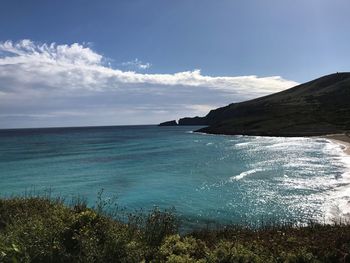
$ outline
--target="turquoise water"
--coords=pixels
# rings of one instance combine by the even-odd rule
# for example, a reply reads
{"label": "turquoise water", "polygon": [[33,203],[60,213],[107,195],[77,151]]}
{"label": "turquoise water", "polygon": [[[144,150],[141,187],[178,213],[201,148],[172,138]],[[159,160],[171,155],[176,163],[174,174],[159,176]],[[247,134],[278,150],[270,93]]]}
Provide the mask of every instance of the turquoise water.
{"label": "turquoise water", "polygon": [[103,188],[107,197],[117,195],[119,204],[130,210],[139,209],[150,209],[154,206],[165,208],[174,207],[184,221],[198,222],[239,223],[245,221],[253,222],[268,218],[286,220],[297,220],[303,222],[310,219],[323,220],[330,214],[345,208],[336,200],[346,200],[347,195],[341,194],[349,183],[346,159],[339,146],[320,138],[285,138],[234,136],[217,136],[192,133],[196,127],[120,126],[114,127],[68,128],[10,130],[0,130],[0,189],[2,195],[20,194],[34,188],[38,191],[49,188],[56,194],[65,196],[78,195],[85,196],[91,205],[96,200],[97,192]]}

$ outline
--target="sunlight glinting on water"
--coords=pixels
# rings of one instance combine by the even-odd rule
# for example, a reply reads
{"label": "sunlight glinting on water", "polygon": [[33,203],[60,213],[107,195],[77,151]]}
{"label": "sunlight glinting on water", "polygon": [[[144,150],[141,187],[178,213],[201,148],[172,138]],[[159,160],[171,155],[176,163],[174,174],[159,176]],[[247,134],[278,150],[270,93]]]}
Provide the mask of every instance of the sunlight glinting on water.
{"label": "sunlight glinting on water", "polygon": [[2,195],[22,194],[32,186],[39,190],[50,187],[56,195],[83,195],[92,205],[98,192],[102,187],[108,196],[117,195],[119,204],[130,210],[139,209],[151,209],[154,205],[166,208],[175,207],[180,217],[185,221],[229,223],[239,223],[243,220],[254,222],[264,219],[305,222],[309,220],[326,221],[345,216],[350,212],[349,207],[350,161],[337,144],[321,138],[286,138],[249,136],[216,136],[188,132],[194,127],[171,127],[139,126],[137,127],[112,127],[19,131],[9,134],[3,131],[0,134],[0,166]]}

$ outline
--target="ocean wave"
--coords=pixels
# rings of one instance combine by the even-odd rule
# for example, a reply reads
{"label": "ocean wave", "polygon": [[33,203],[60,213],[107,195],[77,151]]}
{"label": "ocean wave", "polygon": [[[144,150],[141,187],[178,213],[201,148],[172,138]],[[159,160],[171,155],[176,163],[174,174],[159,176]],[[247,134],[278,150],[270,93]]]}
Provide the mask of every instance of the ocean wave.
{"label": "ocean wave", "polygon": [[250,141],[248,142],[243,142],[234,144],[234,147],[237,148],[246,148],[246,147],[251,145],[254,143]]}
{"label": "ocean wave", "polygon": [[260,168],[256,168],[254,169],[253,169],[243,172],[238,175],[230,177],[229,181],[231,182],[235,181],[240,180],[249,175],[254,174],[258,172],[264,171],[264,169]]}

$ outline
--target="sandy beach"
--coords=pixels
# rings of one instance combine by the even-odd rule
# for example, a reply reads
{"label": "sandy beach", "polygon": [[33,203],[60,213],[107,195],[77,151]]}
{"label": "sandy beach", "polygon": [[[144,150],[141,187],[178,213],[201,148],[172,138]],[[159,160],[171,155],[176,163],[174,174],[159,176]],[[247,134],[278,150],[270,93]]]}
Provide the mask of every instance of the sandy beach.
{"label": "sandy beach", "polygon": [[343,149],[345,153],[350,155],[350,138],[348,134],[333,134],[329,135],[323,136],[325,138],[335,142],[339,144]]}

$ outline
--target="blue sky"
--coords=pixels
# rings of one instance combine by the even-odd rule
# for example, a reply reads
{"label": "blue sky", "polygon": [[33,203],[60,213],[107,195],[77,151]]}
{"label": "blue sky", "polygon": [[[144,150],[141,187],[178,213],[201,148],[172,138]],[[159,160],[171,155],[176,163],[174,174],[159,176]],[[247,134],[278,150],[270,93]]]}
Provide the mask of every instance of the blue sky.
{"label": "blue sky", "polygon": [[2,0],[0,15],[0,128],[14,127],[61,126],[158,123],[158,121],[194,115],[204,115],[210,108],[275,92],[329,73],[349,70],[350,16],[350,2],[345,0],[275,0],[235,1],[179,0],[173,1],[161,0],[143,1],[139,0],[99,1],[26,1]]}

